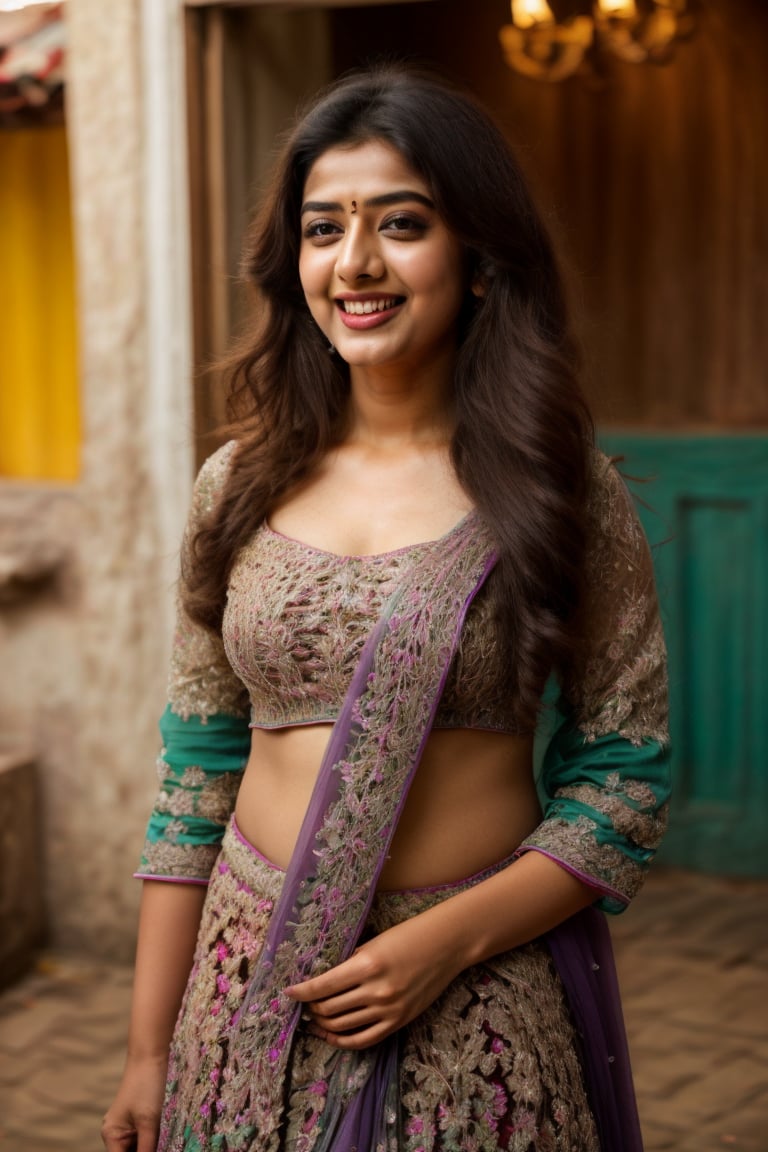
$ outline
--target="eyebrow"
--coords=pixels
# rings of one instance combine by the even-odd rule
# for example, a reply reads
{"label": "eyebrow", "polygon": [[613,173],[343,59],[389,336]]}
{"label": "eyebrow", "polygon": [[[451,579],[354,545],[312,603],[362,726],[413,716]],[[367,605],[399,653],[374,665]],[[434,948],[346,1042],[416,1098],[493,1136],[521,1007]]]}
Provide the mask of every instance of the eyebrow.
{"label": "eyebrow", "polygon": [[[364,207],[368,208],[375,207],[382,207],[409,201],[415,201],[433,210],[435,205],[430,198],[418,192],[406,189],[394,191],[370,198],[362,202]],[[321,212],[344,211],[344,206],[339,202],[306,201],[301,209],[301,214],[308,212]]]}

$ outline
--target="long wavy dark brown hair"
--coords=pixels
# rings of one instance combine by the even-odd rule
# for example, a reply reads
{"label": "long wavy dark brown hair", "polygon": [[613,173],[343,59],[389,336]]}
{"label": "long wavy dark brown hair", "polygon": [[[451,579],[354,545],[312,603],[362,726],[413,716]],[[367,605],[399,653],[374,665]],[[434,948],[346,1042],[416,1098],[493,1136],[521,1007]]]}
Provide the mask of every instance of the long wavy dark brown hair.
{"label": "long wavy dark brown hair", "polygon": [[[471,99],[435,77],[390,64],[351,74],[324,91],[303,115],[285,145],[268,192],[247,239],[244,269],[255,293],[252,324],[229,361],[230,409],[239,443],[226,484],[212,518],[196,535],[185,566],[186,606],[193,620],[220,630],[228,580],[235,556],[278,500],[344,438],[349,387],[348,365],[331,354],[306,305],[299,278],[300,209],[305,181],[314,161],[329,148],[378,140],[393,145],[428,184],[441,217],[466,248],[467,296],[459,320],[459,345],[454,382],[456,423],[450,451],[457,476],[496,537],[500,559],[490,584],[509,670],[509,688],[522,728],[534,724],[543,685],[551,670],[565,667],[576,643],[593,428],[577,379],[578,359],[568,324],[562,282],[551,243],[509,144],[489,116]],[[469,288],[479,280],[484,289],[480,301]]]}

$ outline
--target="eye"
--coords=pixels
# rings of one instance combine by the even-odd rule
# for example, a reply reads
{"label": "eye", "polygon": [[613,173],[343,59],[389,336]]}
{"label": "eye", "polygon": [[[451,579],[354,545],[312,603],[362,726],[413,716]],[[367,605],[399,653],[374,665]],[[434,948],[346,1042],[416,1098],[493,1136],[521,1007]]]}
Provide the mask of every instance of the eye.
{"label": "eye", "polygon": [[305,226],[302,233],[303,238],[312,241],[317,245],[321,245],[332,241],[337,235],[341,233],[341,229],[339,225],[333,221],[320,219],[312,221]]}
{"label": "eye", "polygon": [[409,239],[421,236],[428,229],[428,224],[421,218],[410,213],[399,212],[384,219],[380,227],[381,231],[392,233],[400,238]]}

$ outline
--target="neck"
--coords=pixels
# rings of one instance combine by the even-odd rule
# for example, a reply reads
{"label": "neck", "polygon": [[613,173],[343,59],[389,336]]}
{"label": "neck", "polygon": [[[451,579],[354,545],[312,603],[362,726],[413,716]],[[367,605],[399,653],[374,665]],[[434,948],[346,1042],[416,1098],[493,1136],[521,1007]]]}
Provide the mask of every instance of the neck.
{"label": "neck", "polygon": [[454,426],[451,376],[446,372],[435,373],[434,368],[427,374],[405,374],[376,369],[351,367],[350,419],[348,441],[394,447],[413,443],[446,445],[450,440]]}

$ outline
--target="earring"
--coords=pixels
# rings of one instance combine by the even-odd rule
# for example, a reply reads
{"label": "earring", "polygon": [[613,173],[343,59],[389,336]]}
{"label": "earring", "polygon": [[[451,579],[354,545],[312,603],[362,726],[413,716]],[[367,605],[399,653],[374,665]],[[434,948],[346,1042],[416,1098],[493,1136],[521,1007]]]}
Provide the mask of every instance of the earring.
{"label": "earring", "polygon": [[327,349],[328,355],[332,356],[336,354],[336,350],[334,344],[329,342]]}

